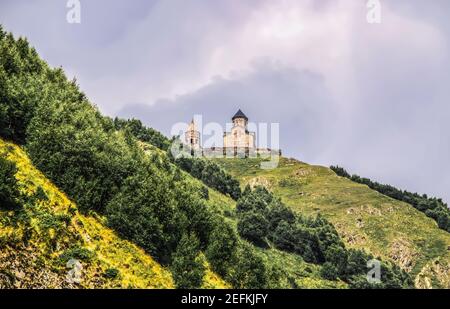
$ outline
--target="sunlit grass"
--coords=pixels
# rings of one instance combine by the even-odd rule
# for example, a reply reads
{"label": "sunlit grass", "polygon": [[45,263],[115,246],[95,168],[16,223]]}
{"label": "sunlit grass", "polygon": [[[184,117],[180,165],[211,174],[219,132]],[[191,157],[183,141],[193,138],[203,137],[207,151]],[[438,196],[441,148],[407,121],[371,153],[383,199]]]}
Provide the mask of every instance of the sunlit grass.
{"label": "sunlit grass", "polygon": [[[219,159],[215,160],[229,172],[241,181],[241,187],[250,184],[262,184],[268,187],[289,206],[294,210],[306,215],[322,214],[333,223],[348,247],[363,249],[377,256],[391,260],[411,273],[413,277],[417,276],[425,267],[431,265],[438,257],[441,264],[450,265],[450,234],[438,228],[436,222],[408,204],[392,199],[368,188],[368,187],[338,176],[332,171],[325,167],[308,165],[293,159],[282,158],[278,167],[272,170],[264,170],[259,167],[260,159]],[[450,281],[450,272],[445,274],[446,282]]]}

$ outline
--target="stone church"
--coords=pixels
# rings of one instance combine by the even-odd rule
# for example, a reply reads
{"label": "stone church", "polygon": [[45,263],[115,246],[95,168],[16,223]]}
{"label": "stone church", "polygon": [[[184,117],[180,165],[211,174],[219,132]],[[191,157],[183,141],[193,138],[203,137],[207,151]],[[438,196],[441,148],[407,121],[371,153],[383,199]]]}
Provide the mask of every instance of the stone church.
{"label": "stone church", "polygon": [[239,109],[232,118],[232,127],[230,132],[224,132],[223,137],[223,147],[202,148],[200,134],[193,119],[190,123],[188,129],[185,133],[185,144],[189,146],[194,151],[208,157],[215,157],[223,155],[232,156],[238,156],[249,157],[266,154],[272,154],[281,155],[281,150],[273,150],[266,148],[257,148],[256,141],[256,136],[255,132],[250,132],[248,129],[248,117]]}
{"label": "stone church", "polygon": [[224,148],[247,148],[251,149],[255,148],[255,132],[249,132],[247,128],[248,123],[248,119],[246,115],[239,109],[236,113],[232,118],[233,128],[232,126],[231,132],[224,132],[223,140],[223,144]]}

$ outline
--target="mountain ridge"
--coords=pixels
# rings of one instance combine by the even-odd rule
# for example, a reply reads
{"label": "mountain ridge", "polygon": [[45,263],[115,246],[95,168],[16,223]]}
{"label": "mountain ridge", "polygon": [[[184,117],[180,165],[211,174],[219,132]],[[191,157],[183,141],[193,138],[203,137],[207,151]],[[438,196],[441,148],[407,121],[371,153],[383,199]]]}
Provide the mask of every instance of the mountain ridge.
{"label": "mountain ridge", "polygon": [[286,204],[296,211],[312,215],[320,213],[332,222],[348,246],[368,250],[377,256],[389,259],[414,275],[417,287],[430,287],[432,279],[425,279],[426,275],[437,271],[435,278],[439,278],[437,286],[450,288],[450,234],[440,229],[435,221],[408,204],[392,199],[373,190],[364,185],[358,184],[337,175],[330,169],[322,166],[313,166],[291,158],[282,158],[279,167],[270,171],[259,169],[259,159],[235,161],[226,159],[216,159],[221,166],[241,181],[242,186],[260,184],[264,185],[281,197]]}

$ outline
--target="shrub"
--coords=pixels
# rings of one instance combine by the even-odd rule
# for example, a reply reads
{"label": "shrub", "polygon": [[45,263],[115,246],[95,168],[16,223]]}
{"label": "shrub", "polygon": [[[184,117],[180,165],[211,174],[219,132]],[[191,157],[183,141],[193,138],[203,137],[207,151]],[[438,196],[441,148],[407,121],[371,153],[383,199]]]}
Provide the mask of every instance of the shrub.
{"label": "shrub", "polygon": [[119,277],[120,273],[121,272],[117,269],[113,268],[109,268],[105,271],[104,276],[105,277],[109,279],[115,279]]}
{"label": "shrub", "polygon": [[17,168],[14,162],[12,162],[0,156],[0,207],[8,209],[15,209],[19,207],[19,202],[20,194],[17,181],[15,175],[17,172]]}
{"label": "shrub", "polygon": [[254,211],[250,211],[240,215],[240,218],[238,222],[238,231],[240,236],[255,244],[259,246],[266,246],[266,238],[268,234],[269,223],[263,215]]}
{"label": "shrub", "polygon": [[297,248],[297,240],[295,236],[295,231],[292,225],[285,221],[281,221],[276,227],[275,231],[273,233],[272,239],[274,244],[278,249],[289,252],[294,252],[298,251]]}
{"label": "shrub", "polygon": [[64,263],[68,262],[71,259],[76,259],[87,262],[91,260],[95,255],[95,253],[85,248],[81,247],[77,245],[63,252],[60,256],[60,260]]}
{"label": "shrub", "polygon": [[199,288],[202,284],[205,271],[204,261],[200,255],[198,238],[194,234],[188,235],[184,234],[173,255],[171,268],[176,287],[182,289],[186,289]]}
{"label": "shrub", "polygon": [[159,132],[151,128],[145,127],[140,120],[136,119],[127,119],[129,120],[120,119],[116,117],[113,121],[114,126],[116,130],[125,130],[129,132],[136,138],[141,141],[151,144],[163,150],[168,150],[170,146],[170,140]]}
{"label": "shrub", "polygon": [[200,158],[188,157],[184,156],[179,158],[174,159],[174,163],[194,177],[200,180],[208,186],[236,200],[240,197],[241,193],[239,182],[216,163],[210,160]]}
{"label": "shrub", "polygon": [[258,289],[267,288],[268,282],[268,268],[262,257],[261,257],[256,253],[254,248],[247,244],[244,243],[239,246],[236,262],[231,269],[230,274],[226,279],[231,282],[234,288],[241,289]]}
{"label": "shrub", "polygon": [[328,280],[336,280],[338,277],[338,269],[332,263],[328,262],[327,262],[323,264],[320,273],[321,277]]}
{"label": "shrub", "polygon": [[235,261],[236,257],[236,250],[238,243],[238,238],[233,228],[228,224],[224,222],[217,222],[215,227],[210,236],[207,249],[206,251],[206,255],[214,271],[220,275],[225,276]]}

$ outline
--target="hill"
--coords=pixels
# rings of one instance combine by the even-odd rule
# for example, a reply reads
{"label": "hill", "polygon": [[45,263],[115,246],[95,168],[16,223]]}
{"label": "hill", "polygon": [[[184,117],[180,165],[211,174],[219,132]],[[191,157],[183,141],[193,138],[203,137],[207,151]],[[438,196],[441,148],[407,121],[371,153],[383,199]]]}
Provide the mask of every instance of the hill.
{"label": "hill", "polygon": [[325,167],[309,165],[293,159],[282,158],[278,167],[272,170],[264,170],[259,167],[260,159],[216,159],[228,171],[240,180],[242,186],[260,184],[265,186],[271,190],[296,212],[313,215],[320,213],[333,223],[342,238],[348,247],[363,249],[375,255],[392,261],[405,270],[411,273],[414,278],[416,287],[423,288],[435,287],[442,288],[450,288],[450,234],[438,228],[437,223],[410,205],[390,198],[368,188],[367,186],[355,183],[345,178],[337,176],[333,171]]}
{"label": "hill", "polygon": [[[16,175],[21,193],[27,197],[34,198],[33,202],[20,205],[21,209],[15,211],[0,209],[0,242],[1,246],[0,261],[0,272],[9,278],[9,283],[3,281],[3,285],[10,284],[15,287],[26,288],[71,288],[75,287],[108,288],[116,287],[129,288],[173,288],[174,284],[170,272],[155,261],[141,249],[129,242],[122,239],[103,224],[104,219],[98,216],[86,216],[79,213],[76,205],[50,181],[34,167],[25,152],[19,146],[0,140],[0,155],[17,164],[18,171]],[[70,258],[78,258],[82,264],[82,280],[80,285],[67,282],[66,277],[70,269],[65,266]]]}
{"label": "hill", "polygon": [[[67,266],[78,272],[82,265],[85,282],[68,287],[144,287],[211,288],[215,287],[260,288],[407,288],[413,286],[410,276],[388,260],[398,261],[389,255],[381,256],[382,283],[367,281],[367,261],[374,257],[376,244],[351,242],[343,231],[352,230],[351,222],[334,221],[327,205],[364,202],[364,197],[356,192],[346,195],[339,191],[336,198],[332,190],[326,187],[327,179],[320,178],[310,192],[313,201],[326,200],[328,204],[312,212],[293,197],[302,192],[289,177],[294,160],[252,182],[263,186],[241,190],[249,180],[242,173],[248,172],[254,176],[263,171],[253,168],[250,160],[233,160],[222,163],[240,179],[241,183],[212,160],[174,158],[166,151],[170,141],[155,130],[143,126],[139,121],[114,119],[103,116],[80,89],[75,80],[69,81],[61,68],[50,68],[24,38],[16,39],[0,30],[0,133],[3,151],[0,160],[0,197],[2,246],[1,282],[20,287],[66,287]],[[420,269],[426,281],[430,278],[433,285],[442,284],[439,276],[430,277],[427,273],[439,271],[430,261],[441,256],[444,239],[436,238],[419,256],[424,264]],[[283,177],[281,188],[291,188],[286,192],[270,184],[269,177]],[[381,223],[377,227],[382,230],[386,227]],[[373,222],[363,222],[367,227]]]}
{"label": "hill", "polygon": [[[163,148],[168,140],[155,130],[146,129],[138,136],[132,126],[121,127],[121,122],[103,116],[79,89],[75,80],[69,81],[61,68],[52,69],[42,60],[24,38],[16,39],[0,29],[0,134],[2,141],[2,175],[7,181],[0,185],[0,196],[2,248],[1,282],[6,286],[29,287],[227,287],[255,288],[260,287],[346,287],[345,283],[336,279],[324,279],[321,274],[321,265],[306,263],[300,256],[274,250],[263,250],[241,239],[236,230],[236,220],[232,218],[235,201],[211,189],[206,189],[210,194],[205,195],[205,185],[179,169],[162,150],[144,151],[137,139],[143,139]],[[67,264],[73,257],[81,262],[85,281],[77,285],[67,285]],[[8,168],[11,161],[15,168]]]}
{"label": "hill", "polygon": [[[79,212],[77,206],[33,165],[23,149],[13,144],[0,139],[0,156],[16,164],[18,170],[16,176],[21,192],[24,196],[32,199],[32,203],[24,203],[21,209],[15,211],[0,209],[0,245],[2,249],[0,256],[0,273],[7,279],[1,284],[24,288],[175,288],[170,270],[157,262],[142,249],[128,241],[122,239],[113,231],[105,226],[105,218],[96,214],[84,215]],[[67,261],[72,258],[80,260],[82,267],[82,280],[79,284],[67,282],[67,275],[71,268],[67,268]],[[208,269],[205,275],[203,288],[225,288],[230,286]]]}

